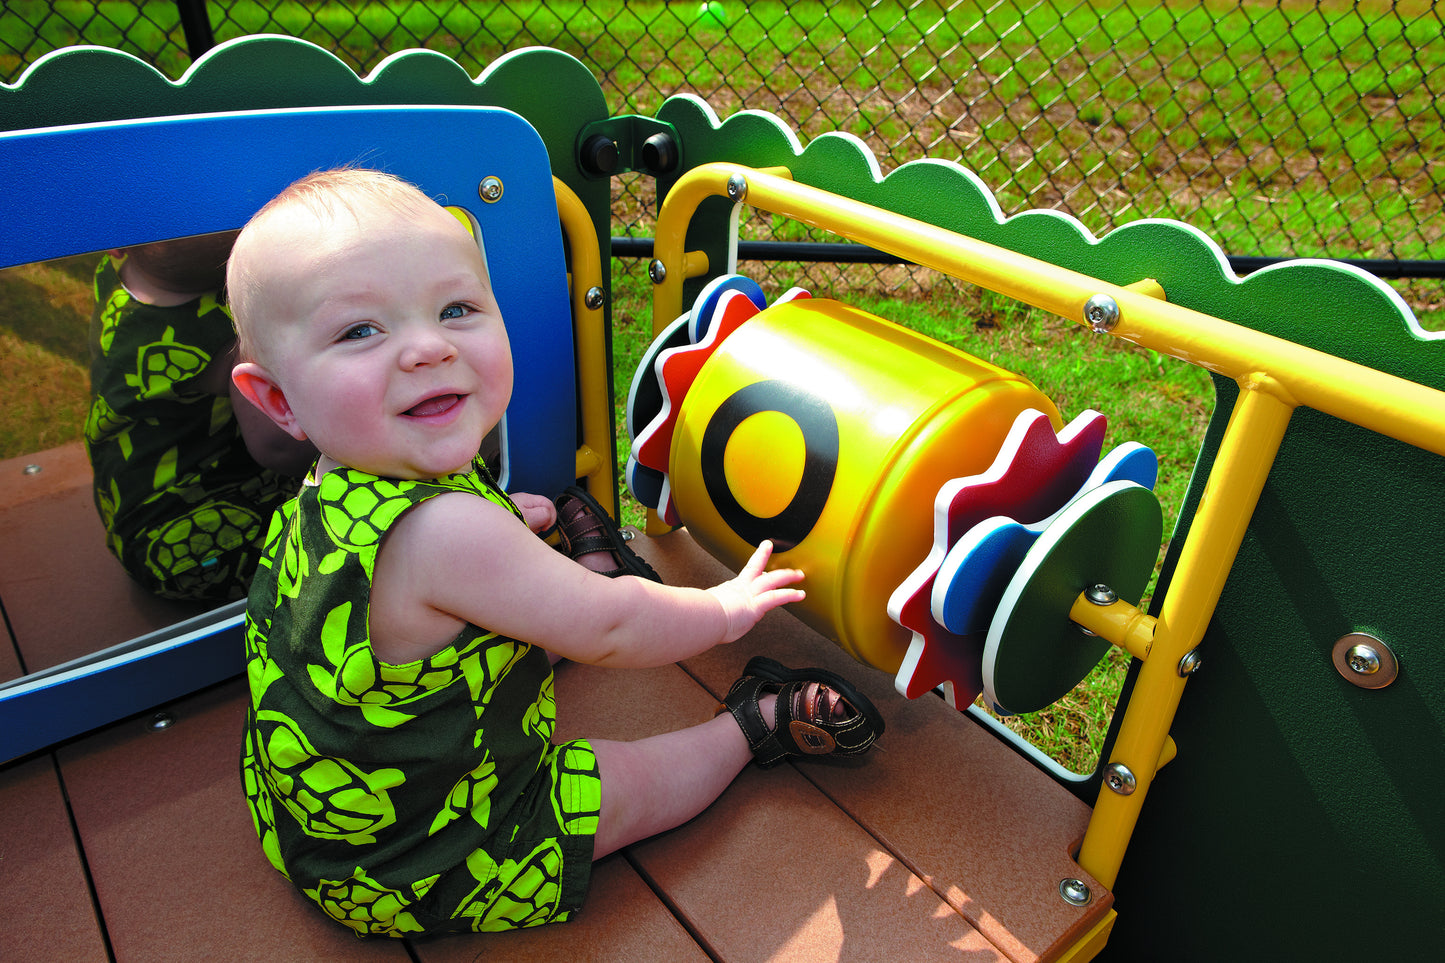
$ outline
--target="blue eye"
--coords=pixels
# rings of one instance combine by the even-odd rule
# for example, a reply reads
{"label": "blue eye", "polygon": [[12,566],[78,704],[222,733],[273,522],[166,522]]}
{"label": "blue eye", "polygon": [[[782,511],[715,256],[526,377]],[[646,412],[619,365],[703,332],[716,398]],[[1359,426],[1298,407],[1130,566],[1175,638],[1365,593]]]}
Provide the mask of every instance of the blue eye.
{"label": "blue eye", "polygon": [[440,319],[444,321],[449,320],[458,319],[464,317],[468,311],[467,306],[460,304],[452,304],[443,309],[440,314]]}
{"label": "blue eye", "polygon": [[344,340],[358,340],[370,337],[377,333],[376,327],[372,324],[368,322],[364,322],[353,325],[344,332],[341,339]]}

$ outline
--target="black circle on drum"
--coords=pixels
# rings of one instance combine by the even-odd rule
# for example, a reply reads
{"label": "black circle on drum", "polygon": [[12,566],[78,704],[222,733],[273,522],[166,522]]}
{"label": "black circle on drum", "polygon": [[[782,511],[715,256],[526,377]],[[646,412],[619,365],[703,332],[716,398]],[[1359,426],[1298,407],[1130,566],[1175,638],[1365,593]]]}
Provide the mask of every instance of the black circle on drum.
{"label": "black circle on drum", "polygon": [[[839,451],[839,430],[835,414],[825,401],[790,382],[770,379],[743,387],[724,400],[713,414],[704,431],[699,454],[702,477],[706,491],[723,521],[740,537],[752,546],[771,538],[777,552],[785,552],[803,541],[814,527],[828,501],[836,474]],[[804,463],[797,491],[783,510],[765,519],[746,510],[732,492],[725,470],[725,452],[733,433],[747,418],[762,412],[777,412],[794,421],[801,431],[804,445]]]}

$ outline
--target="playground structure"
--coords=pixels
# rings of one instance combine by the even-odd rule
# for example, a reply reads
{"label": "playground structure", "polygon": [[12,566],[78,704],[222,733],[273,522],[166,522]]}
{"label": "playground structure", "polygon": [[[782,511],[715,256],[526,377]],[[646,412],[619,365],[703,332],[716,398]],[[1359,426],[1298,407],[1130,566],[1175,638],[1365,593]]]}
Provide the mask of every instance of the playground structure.
{"label": "playground structure", "polygon": [[[552,492],[580,476],[609,505],[620,475],[659,511],[645,548],[688,578],[707,566],[687,538],[729,563],[747,542],[782,532],[811,581],[806,623],[904,691],[890,711],[957,716],[914,732],[889,720],[889,754],[966,765],[960,745],[1004,747],[928,693],[937,686],[960,709],[979,691],[1008,710],[1031,709],[1063,694],[1113,644],[1136,659],[1099,772],[1055,785],[1083,809],[1081,832],[1041,870],[1024,858],[936,871],[894,841],[903,860],[1002,958],[1100,958],[1347,957],[1390,939],[1423,955],[1444,936],[1445,813],[1438,801],[1445,672],[1440,651],[1445,429],[1445,345],[1421,331],[1398,296],[1361,272],[1325,262],[1295,262],[1236,279],[1211,241],[1180,223],[1138,222],[1096,239],[1072,219],[1042,210],[1005,218],[984,185],[957,166],[921,160],[883,176],[856,139],[828,134],[804,147],[775,117],[745,112],[721,122],[696,98],[674,97],[653,117],[609,117],[594,78],[563,53],[531,49],[502,58],[475,81],[437,53],[398,54],[363,81],[321,50],[297,41],[266,37],[222,45],[175,85],[128,56],[86,48],[51,54],[0,95],[0,150],[7,176],[4,265],[237,226],[281,185],[315,167],[372,158],[466,209],[478,222],[504,313],[526,347],[502,456],[507,485]],[[1219,401],[1150,613],[1135,608],[1159,543],[1157,508],[1136,470],[1096,475],[1103,425],[1069,422],[1020,374],[995,370],[846,308],[846,291],[761,307],[731,279],[738,204],[802,220],[1212,371]],[[237,674],[239,609],[233,607],[102,653],[38,671],[0,688],[5,758],[26,755]],[[626,168],[655,175],[661,200],[653,267],[656,345],[631,392],[635,465],[613,466],[607,359],[608,176]],[[1030,847],[1027,792],[992,819],[962,804],[925,808],[952,849]],[[17,651],[25,651],[22,610],[43,621],[58,600],[11,576],[0,585]],[[979,524],[998,518],[1030,531],[1030,544],[989,556]],[[999,795],[1045,777],[1008,747],[1015,768],[988,769]],[[855,807],[880,806],[838,787],[870,770],[808,775]],[[688,670],[708,689],[727,684],[720,655]],[[750,395],[721,423],[717,412],[746,388],[782,382],[791,391]],[[4,477],[7,517],[39,502]],[[817,442],[808,411],[833,417],[832,443]],[[894,765],[872,776],[893,782],[895,806],[911,802]],[[440,130],[465,146],[452,152],[417,148]],[[769,412],[772,424],[727,447],[751,416]],[[827,376],[798,374],[797,357],[810,357]],[[1368,924],[1340,922],[1340,906],[1357,907]],[[957,617],[960,596],[987,597]],[[722,939],[696,927],[718,958]],[[969,743],[932,744],[944,730]]]}

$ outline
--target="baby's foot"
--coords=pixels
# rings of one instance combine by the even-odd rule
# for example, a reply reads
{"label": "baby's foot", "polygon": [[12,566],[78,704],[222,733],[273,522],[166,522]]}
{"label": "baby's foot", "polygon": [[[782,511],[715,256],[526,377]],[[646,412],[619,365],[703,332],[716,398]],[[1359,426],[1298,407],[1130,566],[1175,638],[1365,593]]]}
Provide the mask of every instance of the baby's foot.
{"label": "baby's foot", "polygon": [[[884,729],[883,719],[871,702],[842,678],[822,669],[791,670],[765,657],[756,657],[748,663],[747,673],[732,686],[724,703],[740,727],[759,766],[767,769],[791,755],[853,755],[867,751]],[[776,701],[771,707],[763,704],[776,692]],[[764,721],[772,717],[771,727]]]}
{"label": "baby's foot", "polygon": [[627,538],[597,502],[581,488],[570,487],[557,500],[557,528],[561,542],[559,549],[583,566],[609,577],[632,575],[660,582],[660,577],[627,543]]}

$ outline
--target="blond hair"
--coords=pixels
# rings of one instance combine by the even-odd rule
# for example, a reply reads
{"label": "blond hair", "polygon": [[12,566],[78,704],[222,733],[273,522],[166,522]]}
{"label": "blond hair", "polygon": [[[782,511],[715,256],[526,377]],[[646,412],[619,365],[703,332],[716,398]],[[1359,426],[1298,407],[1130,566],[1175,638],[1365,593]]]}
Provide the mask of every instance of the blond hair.
{"label": "blond hair", "polygon": [[253,252],[256,246],[264,242],[264,227],[278,212],[299,208],[309,212],[322,224],[346,216],[363,225],[370,214],[379,211],[407,214],[419,213],[438,205],[411,183],[382,171],[360,168],[338,168],[313,173],[294,182],[265,204],[250,220],[237,237],[227,268],[227,293],[238,337],[239,355],[242,360],[261,360],[255,337],[255,308],[272,279],[258,270]]}

